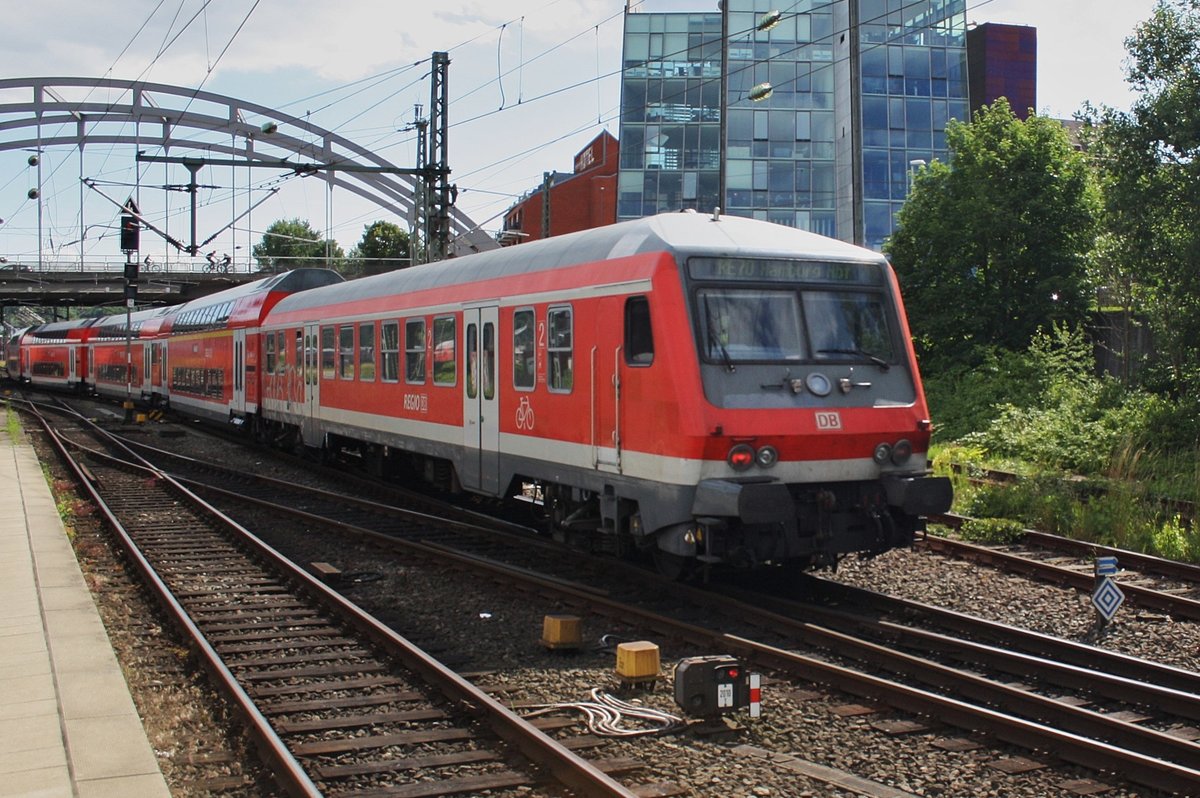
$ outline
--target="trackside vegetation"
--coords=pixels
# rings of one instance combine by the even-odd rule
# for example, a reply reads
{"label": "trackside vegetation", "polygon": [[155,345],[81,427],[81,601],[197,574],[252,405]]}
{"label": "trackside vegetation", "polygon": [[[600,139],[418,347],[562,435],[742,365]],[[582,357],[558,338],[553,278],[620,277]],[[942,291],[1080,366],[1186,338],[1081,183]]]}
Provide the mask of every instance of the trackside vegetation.
{"label": "trackside vegetation", "polygon": [[[978,111],[972,121],[948,126],[949,163],[920,168],[894,234],[885,245],[901,283],[935,425],[935,465],[943,471],[956,464],[956,511],[982,519],[960,533],[977,540],[1010,541],[1026,527],[1200,563],[1200,540],[1193,505],[1200,500],[1200,230],[1200,110],[1194,99],[1200,82],[1200,2],[1161,0],[1127,40],[1127,78],[1137,96],[1129,112],[1084,106],[1075,139],[1060,123],[1032,114],[1021,120],[1003,99]],[[1004,485],[970,480],[989,468],[1016,472],[1024,478]]]}

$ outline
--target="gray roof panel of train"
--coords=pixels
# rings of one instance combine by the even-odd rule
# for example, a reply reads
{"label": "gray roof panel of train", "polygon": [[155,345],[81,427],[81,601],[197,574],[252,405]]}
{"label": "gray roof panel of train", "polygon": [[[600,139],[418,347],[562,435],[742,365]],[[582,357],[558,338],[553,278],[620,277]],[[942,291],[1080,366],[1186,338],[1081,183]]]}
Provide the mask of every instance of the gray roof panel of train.
{"label": "gray roof panel of train", "polygon": [[374,296],[416,292],[462,282],[530,274],[566,266],[630,256],[642,253],[668,251],[685,256],[695,253],[741,257],[799,258],[809,260],[886,263],[879,253],[819,235],[771,223],[726,215],[715,221],[707,214],[685,212],[663,214],[439,262],[417,266],[290,295],[281,300],[272,313],[293,312],[330,304],[350,302]]}
{"label": "gray roof panel of train", "polygon": [[333,270],[318,268],[299,268],[236,286],[195,299],[172,308],[179,312],[218,305],[248,296],[274,290],[290,292],[302,291],[343,282],[345,278]]}

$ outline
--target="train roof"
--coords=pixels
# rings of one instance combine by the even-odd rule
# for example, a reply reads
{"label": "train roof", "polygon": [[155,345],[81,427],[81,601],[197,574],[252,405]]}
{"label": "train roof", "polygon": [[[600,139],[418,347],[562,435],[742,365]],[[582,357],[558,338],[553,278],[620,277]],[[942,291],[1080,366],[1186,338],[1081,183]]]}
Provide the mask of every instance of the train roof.
{"label": "train roof", "polygon": [[317,268],[299,268],[203,296],[177,306],[173,306],[173,310],[181,312],[235,301],[244,297],[275,291],[294,292],[344,282],[344,277],[333,270]]}
{"label": "train roof", "polygon": [[[151,319],[168,314],[173,310],[173,306],[161,306],[141,309],[128,314],[129,322],[135,325],[141,324]],[[118,326],[125,327],[127,319],[127,314],[123,311],[118,313],[106,315],[98,318],[93,326],[98,327]]]}
{"label": "train roof", "polygon": [[390,272],[286,297],[276,307],[275,312],[283,313],[386,294],[420,291],[463,282],[535,273],[552,269],[655,252],[669,252],[683,258],[697,253],[711,256],[785,258],[821,261],[887,263],[880,253],[820,235],[772,223],[740,217],[702,214],[690,212],[666,213],[533,242]]}

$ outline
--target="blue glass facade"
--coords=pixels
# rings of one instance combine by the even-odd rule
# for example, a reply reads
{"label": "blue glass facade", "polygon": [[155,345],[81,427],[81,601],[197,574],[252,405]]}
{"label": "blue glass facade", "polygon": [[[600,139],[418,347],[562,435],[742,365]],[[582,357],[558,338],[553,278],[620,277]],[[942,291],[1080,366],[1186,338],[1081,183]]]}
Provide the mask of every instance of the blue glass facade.
{"label": "blue glass facade", "polygon": [[709,209],[720,205],[722,30],[720,13],[699,14],[629,14],[626,18],[620,136],[620,167],[617,210],[618,219],[635,218],[683,208]]}
{"label": "blue glass facade", "polygon": [[[726,0],[728,12],[724,69],[727,77],[722,104],[721,14],[629,14],[626,19],[618,219],[689,207],[704,211],[720,205],[727,213],[764,219],[878,248],[892,228],[893,216],[907,194],[912,160],[946,159],[944,128],[949,118],[968,118],[964,0],[798,0],[770,30],[757,30],[764,15],[774,7],[770,0]],[[751,92],[766,82],[773,88],[769,97],[756,101]]]}
{"label": "blue glass facade", "polygon": [[907,194],[914,161],[948,160],[944,130],[950,118],[969,120],[965,11],[965,0],[932,0],[907,4],[896,0],[854,0],[859,35],[856,39],[859,73],[857,102],[861,134],[861,178],[862,224],[861,243],[878,249],[893,227],[893,219]]}

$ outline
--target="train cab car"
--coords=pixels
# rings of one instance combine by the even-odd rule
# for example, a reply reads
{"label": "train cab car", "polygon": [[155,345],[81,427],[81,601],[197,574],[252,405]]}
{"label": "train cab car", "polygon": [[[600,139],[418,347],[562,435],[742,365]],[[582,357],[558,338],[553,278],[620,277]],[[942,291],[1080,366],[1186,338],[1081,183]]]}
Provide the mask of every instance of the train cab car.
{"label": "train cab car", "polygon": [[267,315],[262,329],[268,348],[261,421],[272,436],[354,457],[379,473],[415,474],[444,487],[501,497],[523,494],[542,503],[556,534],[596,550],[653,552],[665,572],[679,573],[696,564],[832,566],[846,553],[877,553],[910,543],[924,516],[949,508],[949,482],[929,475],[926,454],[931,427],[896,280],[880,254],[802,231],[752,220],[687,213],[648,218],[372,277],[286,297]]}
{"label": "train cab car", "polygon": [[28,379],[23,375],[21,349],[21,340],[30,327],[14,330],[5,342],[5,373],[9,380],[20,382]]}
{"label": "train cab car", "polygon": [[292,293],[343,281],[342,277],[334,271],[323,269],[297,269],[215,293],[175,307],[161,321],[157,335],[166,341],[160,367],[167,375],[166,391],[173,408],[203,418],[240,423],[249,415],[257,413],[260,399],[260,345],[259,328],[262,317],[282,298]]}
{"label": "train cab car", "polygon": [[90,389],[89,353],[88,348],[95,317],[42,324],[31,328],[21,340],[22,354],[28,360],[22,367],[26,372],[29,383],[39,387],[85,391]]}
{"label": "train cab car", "polygon": [[127,314],[123,312],[98,319],[93,326],[90,341],[90,358],[92,370],[90,383],[95,393],[108,398],[121,400],[128,399],[152,400],[155,395],[152,381],[156,373],[151,363],[152,354],[155,350],[154,340],[164,316],[171,312],[171,308],[150,308]]}

